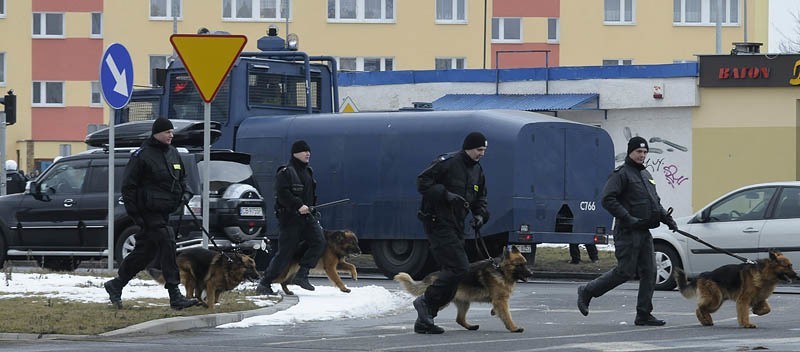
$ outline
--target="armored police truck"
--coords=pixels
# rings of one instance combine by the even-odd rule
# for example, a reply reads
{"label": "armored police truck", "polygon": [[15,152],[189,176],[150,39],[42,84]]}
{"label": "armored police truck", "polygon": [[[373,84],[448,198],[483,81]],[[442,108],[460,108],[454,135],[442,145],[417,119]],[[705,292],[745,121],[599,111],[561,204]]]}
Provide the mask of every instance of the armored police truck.
{"label": "armored police truck", "polygon": [[[349,228],[358,234],[363,252],[372,254],[378,267],[389,277],[404,270],[417,278],[435,269],[421,224],[416,215],[422,198],[416,190],[416,176],[442,153],[458,150],[464,137],[471,131],[480,131],[488,137],[489,145],[486,157],[481,160],[487,180],[488,200],[491,219],[480,231],[490,255],[498,255],[504,246],[514,244],[527,254],[532,266],[537,243],[606,243],[606,232],[611,226],[611,216],[599,206],[602,187],[613,166],[613,146],[610,136],[602,129],[537,113],[507,110],[477,111],[405,111],[374,113],[338,114],[336,62],[332,57],[313,57],[287,47],[278,36],[259,38],[259,52],[241,53],[212,104],[211,118],[220,124],[221,137],[213,146],[249,153],[255,178],[265,199],[272,199],[275,171],[290,159],[290,146],[295,139],[305,139],[313,149],[311,162],[318,185],[319,203],[350,197],[351,202],[322,210],[322,225],[327,228]],[[157,88],[135,91],[128,107],[117,112],[116,123],[167,116],[172,119],[203,119],[203,102],[181,62],[177,60],[157,76],[164,77]],[[475,233],[467,232],[467,247],[473,260],[481,259],[484,249],[475,245]],[[268,237],[277,237],[277,225],[270,221]],[[272,202],[266,202],[266,214],[273,213]]]}

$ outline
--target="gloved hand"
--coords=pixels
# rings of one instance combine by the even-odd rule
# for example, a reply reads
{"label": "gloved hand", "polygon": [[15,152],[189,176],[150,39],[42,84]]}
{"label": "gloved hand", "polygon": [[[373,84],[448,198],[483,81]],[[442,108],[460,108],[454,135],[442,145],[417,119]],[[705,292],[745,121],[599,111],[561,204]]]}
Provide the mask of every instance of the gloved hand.
{"label": "gloved hand", "polygon": [[646,221],[628,214],[624,219],[623,217],[623,222],[628,225],[632,228],[637,229],[646,228]]}
{"label": "gloved hand", "polygon": [[446,193],[446,200],[454,207],[460,207],[469,208],[469,203],[461,196],[451,192]]}
{"label": "gloved hand", "polygon": [[182,200],[182,204],[188,204],[194,195],[189,191],[184,191],[181,198]]}
{"label": "gloved hand", "polygon": [[674,232],[674,231],[678,230],[678,228],[677,224],[673,218],[673,217],[668,215],[666,220],[664,222],[668,227],[668,228]]}
{"label": "gloved hand", "polygon": [[484,222],[483,216],[479,215],[474,215],[470,223],[471,227],[477,231],[478,230],[483,226]]}

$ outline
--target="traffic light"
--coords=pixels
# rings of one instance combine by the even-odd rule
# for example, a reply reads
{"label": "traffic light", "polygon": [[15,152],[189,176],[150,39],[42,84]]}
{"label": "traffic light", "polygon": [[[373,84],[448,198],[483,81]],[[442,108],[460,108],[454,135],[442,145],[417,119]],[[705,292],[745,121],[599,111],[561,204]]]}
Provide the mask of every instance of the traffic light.
{"label": "traffic light", "polygon": [[0,103],[5,104],[5,115],[6,125],[13,125],[16,121],[16,97],[12,89],[8,91],[6,95],[2,98],[0,98]]}

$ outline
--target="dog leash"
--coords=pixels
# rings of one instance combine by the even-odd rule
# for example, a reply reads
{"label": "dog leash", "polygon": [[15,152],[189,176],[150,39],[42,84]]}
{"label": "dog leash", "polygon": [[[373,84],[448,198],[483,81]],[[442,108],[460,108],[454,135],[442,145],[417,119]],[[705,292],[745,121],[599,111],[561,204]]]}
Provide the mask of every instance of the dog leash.
{"label": "dog leash", "polygon": [[[682,230],[678,229],[676,225],[676,229],[672,231],[680,233],[679,234],[692,239],[712,249],[722,253],[726,254],[742,261],[748,264],[756,264],[753,260],[740,256],[729,251],[725,249],[717,247],[707,242],[692,234]],[[674,209],[670,207],[667,212],[667,215],[670,216]]]}
{"label": "dog leash", "polygon": [[475,232],[476,241],[475,242],[476,250],[479,254],[481,252],[479,246],[478,241],[479,243],[479,240],[483,247],[483,252],[487,259],[491,262],[492,266],[496,269],[499,269],[499,265],[492,256],[490,256],[487,245],[485,243],[481,235],[478,227],[473,227],[473,228]]}
{"label": "dog leash", "polygon": [[216,250],[222,254],[227,260],[229,263],[233,263],[233,259],[223,250],[215,243],[214,237],[210,235],[206,228],[204,228],[198,219],[196,215],[188,204],[189,203],[184,203],[184,205],[191,215],[195,224],[200,228],[210,241]]}

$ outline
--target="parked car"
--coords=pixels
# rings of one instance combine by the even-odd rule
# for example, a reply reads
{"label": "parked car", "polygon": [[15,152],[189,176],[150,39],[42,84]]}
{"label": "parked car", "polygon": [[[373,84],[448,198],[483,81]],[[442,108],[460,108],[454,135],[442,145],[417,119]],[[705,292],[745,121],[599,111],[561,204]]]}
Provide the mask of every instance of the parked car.
{"label": "parked car", "polygon": [[[694,215],[675,219],[679,228],[715,246],[752,260],[767,258],[769,249],[778,249],[790,258],[796,265],[800,265],[800,248],[798,238],[798,229],[800,229],[800,182],[789,181],[749,185],[726,194],[704,207]],[[681,267],[691,278],[726,264],[741,263],[741,261],[729,255],[719,252],[669,229],[663,225],[652,231],[656,255],[657,277],[656,288],[660,290],[672,290],[677,285],[671,275],[675,267]]]}
{"label": "parked car", "polygon": [[[107,214],[108,210],[108,148],[98,148],[59,159],[34,181],[30,181],[24,193],[0,197],[0,266],[7,259],[34,259],[43,267],[56,270],[74,270],[83,259],[98,259],[108,256]],[[249,154],[214,149],[210,154],[209,232],[221,250],[237,249],[254,256],[264,256],[267,247],[264,202],[252,176]],[[178,250],[200,246],[203,240],[201,226],[202,220],[200,170],[204,163],[202,149],[195,147],[199,129],[202,133],[202,122],[175,120],[176,134],[174,141],[190,145],[177,148],[186,168],[188,181],[194,196],[188,203],[197,220],[185,206],[170,216],[170,224],[175,229]],[[152,120],[117,125],[119,132],[115,140],[120,147],[114,150],[115,197],[117,201],[114,210],[114,258],[120,260],[129,254],[135,243],[134,235],[140,230],[125,211],[120,192],[123,171],[132,153],[144,138],[148,137]],[[104,145],[102,135],[89,135],[86,142],[93,146]]]}

